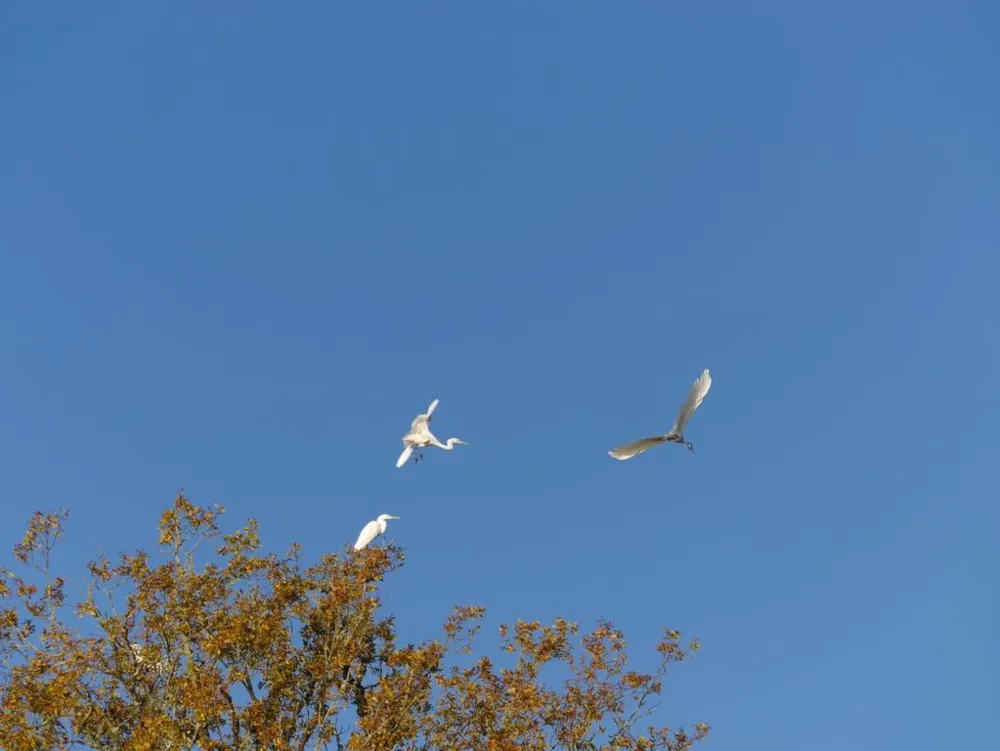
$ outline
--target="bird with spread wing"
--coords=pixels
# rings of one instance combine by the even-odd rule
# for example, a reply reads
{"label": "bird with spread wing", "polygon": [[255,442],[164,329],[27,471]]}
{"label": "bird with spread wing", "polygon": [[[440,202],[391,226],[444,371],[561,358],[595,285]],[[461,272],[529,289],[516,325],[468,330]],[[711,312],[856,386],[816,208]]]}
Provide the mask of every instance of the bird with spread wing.
{"label": "bird with spread wing", "polygon": [[693,453],[694,448],[692,443],[685,441],[684,434],[684,428],[695,412],[699,407],[710,389],[712,380],[709,370],[705,369],[701,375],[696,379],[679,411],[672,429],[666,434],[642,439],[620,446],[608,452],[614,458],[620,460],[626,460],[644,452],[653,446],[666,442],[672,442],[685,445]]}
{"label": "bird with spread wing", "polygon": [[420,450],[428,446],[434,446],[446,450],[452,450],[455,445],[468,445],[466,441],[456,438],[449,438],[446,443],[441,443],[428,428],[434,411],[440,402],[436,398],[430,405],[426,413],[419,414],[413,419],[409,432],[402,439],[404,448],[396,463],[397,468],[401,468],[409,459],[416,449],[417,453],[414,461],[419,462],[423,455]]}

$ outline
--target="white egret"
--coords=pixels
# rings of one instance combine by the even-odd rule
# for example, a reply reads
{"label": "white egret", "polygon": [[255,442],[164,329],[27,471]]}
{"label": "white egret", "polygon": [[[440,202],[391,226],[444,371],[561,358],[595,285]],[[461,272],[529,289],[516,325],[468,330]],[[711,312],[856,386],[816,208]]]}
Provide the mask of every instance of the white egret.
{"label": "white egret", "polygon": [[[416,416],[412,422],[409,432],[402,439],[404,448],[396,463],[397,468],[401,468],[411,456],[416,449],[422,449],[428,446],[434,446],[446,450],[452,450],[455,445],[468,445],[466,441],[456,438],[449,438],[446,443],[441,443],[428,428],[433,413],[440,401],[436,398],[429,406],[427,412]],[[422,458],[422,452],[418,452],[414,460],[416,462]]]}
{"label": "white egret", "polygon": [[705,369],[701,375],[696,379],[679,411],[672,429],[666,434],[643,439],[620,446],[608,452],[614,459],[625,460],[644,452],[653,446],[665,442],[673,442],[685,445],[690,451],[694,451],[693,444],[685,441],[684,432],[685,426],[702,402],[709,391],[712,381],[709,370]]}
{"label": "white egret", "polygon": [[387,526],[387,520],[399,520],[400,517],[385,514],[381,514],[374,520],[367,523],[362,530],[354,546],[354,550],[358,551],[364,548],[376,538],[385,533]]}

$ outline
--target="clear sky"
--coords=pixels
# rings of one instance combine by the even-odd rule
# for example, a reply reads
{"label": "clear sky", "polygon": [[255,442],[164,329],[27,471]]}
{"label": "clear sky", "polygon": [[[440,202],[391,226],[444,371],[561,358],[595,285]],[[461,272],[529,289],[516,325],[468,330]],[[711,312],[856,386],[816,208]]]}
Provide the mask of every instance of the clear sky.
{"label": "clear sky", "polygon": [[[986,748],[995,736],[1000,511],[997,496],[1000,237],[1000,10],[995,2],[512,2],[495,3],[33,2],[0,2],[0,456],[4,547],[14,542],[33,509],[65,505],[74,514],[62,560],[69,569],[98,554],[154,544],[156,517],[183,485],[195,502],[226,504],[228,526],[256,516],[272,550],[299,539],[310,556],[351,543],[363,524],[383,511],[403,517],[390,528],[409,560],[385,593],[406,637],[431,637],[454,603],[487,605],[490,628],[501,620],[610,617],[625,630],[640,668],[665,625],[702,638],[703,652],[671,677],[665,720],[711,723],[715,751]],[[615,444],[667,430],[692,380],[708,366],[715,385],[687,431],[697,453],[669,444],[625,463],[606,455]],[[472,444],[395,470],[401,434],[434,397],[436,434]]]}

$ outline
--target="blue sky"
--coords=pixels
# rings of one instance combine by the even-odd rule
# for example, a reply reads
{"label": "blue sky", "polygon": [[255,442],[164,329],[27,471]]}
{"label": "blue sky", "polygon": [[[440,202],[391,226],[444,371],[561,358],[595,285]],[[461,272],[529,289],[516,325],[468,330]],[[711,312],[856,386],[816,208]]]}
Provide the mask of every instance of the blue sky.
{"label": "blue sky", "polygon": [[[7,546],[35,508],[69,507],[73,516],[62,561],[69,570],[97,554],[153,544],[156,516],[182,485],[196,502],[226,504],[230,526],[253,515],[273,550],[299,539],[311,555],[340,547],[382,511],[403,517],[391,527],[410,560],[385,593],[406,637],[431,636],[453,603],[487,605],[490,620],[610,617],[625,630],[640,668],[665,625],[702,638],[704,651],[671,678],[664,720],[712,723],[715,751],[986,747],[1000,666],[996,459],[1000,238],[1000,10],[988,2],[697,3],[304,3],[219,2],[4,3],[0,8],[0,444]],[[605,454],[613,445],[668,429],[688,386],[708,366],[715,386],[687,431],[698,453],[668,445],[621,464]],[[472,444],[396,471],[400,435],[434,397],[436,434]]]}

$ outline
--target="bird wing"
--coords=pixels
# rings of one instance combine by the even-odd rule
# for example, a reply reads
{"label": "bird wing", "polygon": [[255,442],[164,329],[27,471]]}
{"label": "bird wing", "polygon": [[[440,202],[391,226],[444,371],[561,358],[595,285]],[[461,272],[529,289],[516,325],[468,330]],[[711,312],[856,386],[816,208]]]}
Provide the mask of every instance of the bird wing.
{"label": "bird wing", "polygon": [[418,414],[411,423],[411,432],[420,432],[427,429],[427,427],[431,419],[432,414],[439,404],[439,400],[436,399],[429,405],[427,413]]}
{"label": "bird wing", "polygon": [[380,531],[378,522],[373,520],[367,523],[361,532],[354,546],[354,550],[361,550],[379,535]]}
{"label": "bird wing", "polygon": [[626,460],[644,452],[650,448],[666,440],[666,436],[656,436],[638,440],[618,447],[608,452],[613,458],[620,460]]}
{"label": "bird wing", "polygon": [[711,387],[712,379],[709,370],[705,369],[701,375],[694,382],[684,402],[678,412],[673,428],[671,432],[677,434],[682,433],[686,424],[701,404]]}
{"label": "bird wing", "polygon": [[396,463],[396,467],[400,468],[407,462],[411,455],[413,451],[413,447],[409,445],[406,445],[403,450],[398,459]]}

